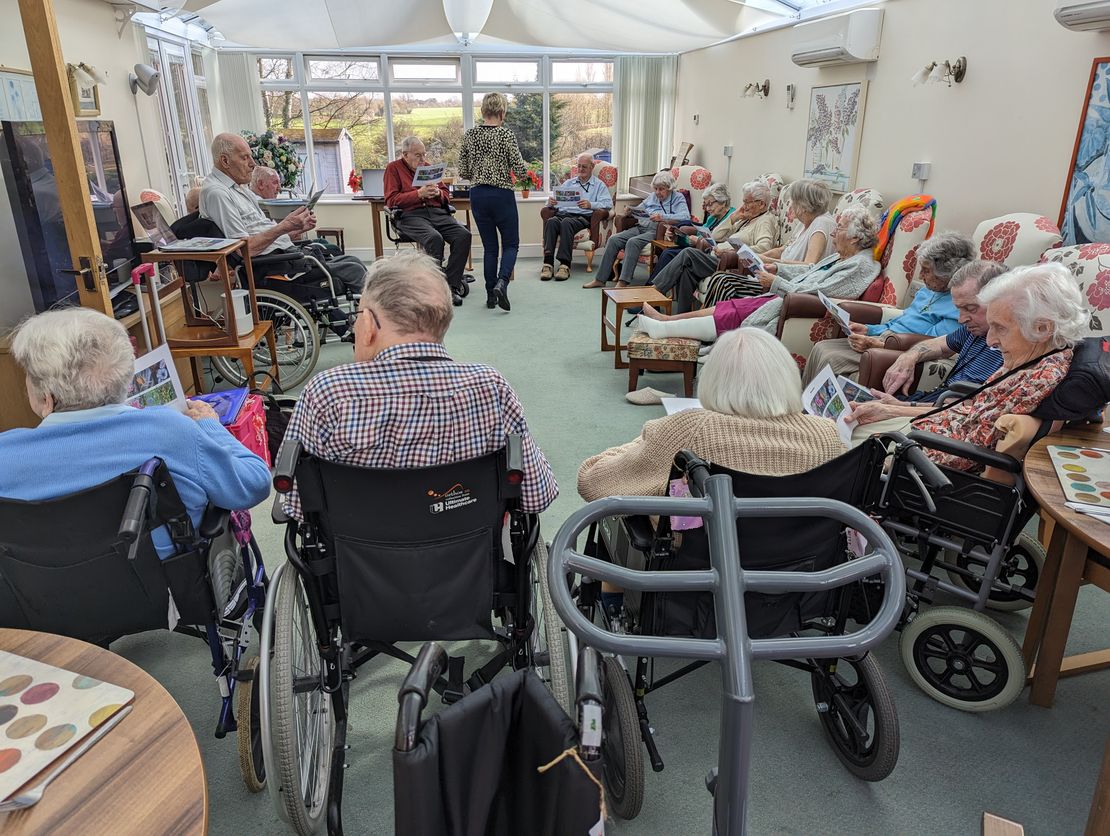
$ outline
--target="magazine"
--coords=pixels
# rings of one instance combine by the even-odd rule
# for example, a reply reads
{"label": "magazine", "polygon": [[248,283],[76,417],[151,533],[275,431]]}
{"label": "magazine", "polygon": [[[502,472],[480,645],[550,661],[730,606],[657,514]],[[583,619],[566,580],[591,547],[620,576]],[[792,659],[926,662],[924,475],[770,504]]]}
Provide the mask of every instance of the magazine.
{"label": "magazine", "polygon": [[756,253],[748,246],[741,241],[736,235],[728,239],[728,243],[735,247],[741,267],[746,263],[748,269],[753,275],[765,270],[765,265]]}
{"label": "magazine", "polygon": [[852,332],[850,326],[850,314],[835,303],[819,290],[817,296],[824,306],[838,323],[844,332],[850,335]]}
{"label": "magazine", "polygon": [[418,188],[427,185],[439,183],[443,178],[446,168],[446,164],[436,164],[438,165],[419,166],[415,171],[412,186]]}
{"label": "magazine", "polygon": [[576,185],[563,185],[555,188],[554,195],[557,202],[557,210],[563,211],[572,210],[579,210],[578,202],[583,199],[582,192],[580,188]]}
{"label": "magazine", "polygon": [[238,243],[238,239],[198,237],[162,243],[158,249],[167,252],[200,252],[220,250],[230,245]]}
{"label": "magazine", "polygon": [[829,418],[835,421],[841,440],[850,447],[852,432],[857,422],[850,417],[849,401],[830,366],[826,365],[803,391],[802,398],[804,411],[813,415]]}
{"label": "magazine", "polygon": [[127,404],[136,408],[169,405],[181,412],[186,412],[186,400],[184,391],[168,345],[164,344],[135,360],[134,375],[127,391],[126,400]]}

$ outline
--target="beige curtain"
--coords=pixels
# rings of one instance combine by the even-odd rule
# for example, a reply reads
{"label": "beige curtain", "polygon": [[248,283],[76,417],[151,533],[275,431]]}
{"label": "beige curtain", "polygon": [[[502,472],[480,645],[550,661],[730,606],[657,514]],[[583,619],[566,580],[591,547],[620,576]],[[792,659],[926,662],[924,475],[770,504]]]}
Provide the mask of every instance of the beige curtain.
{"label": "beige curtain", "polygon": [[[210,101],[216,88],[220,91],[220,100],[216,108],[221,118],[220,130],[237,133],[243,130],[261,131],[264,127],[261,93],[255,56],[244,53],[233,53],[218,51],[218,88],[214,87],[210,78],[208,84]],[[212,118],[216,123],[216,113]]]}
{"label": "beige curtain", "polygon": [[630,56],[616,58],[617,80],[617,114],[618,136],[614,161],[619,171],[619,191],[627,191],[628,177],[656,172],[670,160],[671,150],[678,61],[678,56]]}

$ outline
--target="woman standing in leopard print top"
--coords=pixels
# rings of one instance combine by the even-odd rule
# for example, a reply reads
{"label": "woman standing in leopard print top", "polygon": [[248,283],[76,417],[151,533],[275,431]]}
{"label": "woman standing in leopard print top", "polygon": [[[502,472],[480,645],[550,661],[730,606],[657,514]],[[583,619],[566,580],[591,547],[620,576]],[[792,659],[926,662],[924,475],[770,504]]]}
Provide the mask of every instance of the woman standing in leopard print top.
{"label": "woman standing in leopard print top", "polygon": [[[484,275],[487,293],[487,308],[499,307],[506,311],[510,310],[507,289],[519,249],[519,222],[510,173],[526,177],[528,168],[521,156],[514,133],[502,125],[508,105],[505,96],[498,93],[489,93],[484,96],[481,107],[483,122],[466,132],[463,139],[459,163],[459,175],[471,183],[470,193],[471,207],[482,242],[484,254]],[[499,248],[503,252],[498,266]]]}

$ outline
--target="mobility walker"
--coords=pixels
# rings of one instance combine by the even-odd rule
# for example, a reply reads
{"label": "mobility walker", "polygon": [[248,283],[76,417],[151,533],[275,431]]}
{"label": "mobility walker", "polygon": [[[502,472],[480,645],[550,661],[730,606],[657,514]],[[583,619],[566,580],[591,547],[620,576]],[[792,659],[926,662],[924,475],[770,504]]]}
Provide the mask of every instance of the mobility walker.
{"label": "mobility walker", "polygon": [[[0,626],[61,634],[106,646],[116,638],[165,628],[207,641],[222,702],[214,736],[237,733],[241,772],[249,791],[258,792],[265,786],[259,694],[255,679],[259,657],[246,657],[252,627],[260,623],[268,582],[258,546],[249,532],[249,515],[208,507],[200,526],[195,528],[161,459],[153,458],[138,469],[92,488],[43,502],[0,498]],[[165,525],[177,553],[159,561],[150,532]],[[170,621],[170,612],[177,612],[176,625]]]}
{"label": "mobility walker", "polygon": [[[611,653],[638,657],[674,657],[721,663],[724,702],[719,735],[718,767],[710,771],[706,784],[714,799],[714,833],[735,836],[746,833],[748,778],[750,772],[754,699],[751,672],[752,659],[807,660],[822,724],[842,760],[875,735],[872,714],[888,710],[874,705],[878,692],[870,673],[878,673],[867,653],[896,627],[904,602],[905,576],[896,550],[881,528],[863,513],[840,501],[822,498],[736,498],[734,475],[710,466],[686,451],[676,456],[676,467],[688,480],[692,497],[612,497],[592,502],[572,514],[555,535],[549,566],[549,581],[554,607],[570,631],[572,648],[579,642]],[[709,560],[706,568],[665,571],[639,570],[575,552],[574,543],[591,524],[606,518],[647,515],[702,517]],[[612,621],[596,624],[572,594],[569,578],[582,576],[580,587],[606,580],[630,593],[710,593],[715,619],[714,636],[700,637],[623,633]],[[860,630],[846,634],[826,625],[814,635],[801,635],[798,630],[768,638],[752,638],[749,630],[752,596],[781,596],[805,613],[809,596],[837,598],[846,595],[842,588],[878,575],[884,588],[878,608]],[[785,528],[788,519],[792,531],[815,529],[828,521],[860,531],[874,551],[855,560],[799,566],[796,552],[782,555],[787,570],[765,558],[764,568],[750,568],[745,556],[765,557],[749,549],[745,528],[747,523]],[[627,733],[627,718],[622,732],[619,723],[607,719],[603,732],[602,759],[606,767],[612,754],[628,750],[620,738]],[[853,688],[842,688],[836,662],[850,666],[859,680]],[[621,709],[605,699],[606,718]],[[606,770],[606,786],[612,790],[611,774]]]}

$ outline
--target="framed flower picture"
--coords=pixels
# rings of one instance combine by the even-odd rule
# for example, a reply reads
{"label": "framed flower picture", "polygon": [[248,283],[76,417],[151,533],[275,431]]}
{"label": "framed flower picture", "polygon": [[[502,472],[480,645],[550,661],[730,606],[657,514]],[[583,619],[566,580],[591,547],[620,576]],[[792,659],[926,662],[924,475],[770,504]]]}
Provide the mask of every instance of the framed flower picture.
{"label": "framed flower picture", "polygon": [[818,179],[825,182],[833,192],[844,193],[853,190],[861,140],[868,81],[863,81],[812,88],[805,150],[804,177]]}
{"label": "framed flower picture", "polygon": [[80,117],[100,116],[100,107],[98,87],[95,83],[87,87],[79,81],[73,69],[70,68],[68,74],[70,94],[75,116]]}
{"label": "framed flower picture", "polygon": [[1110,241],[1110,56],[1093,59],[1062,203],[1058,225],[1062,233],[1064,246]]}

